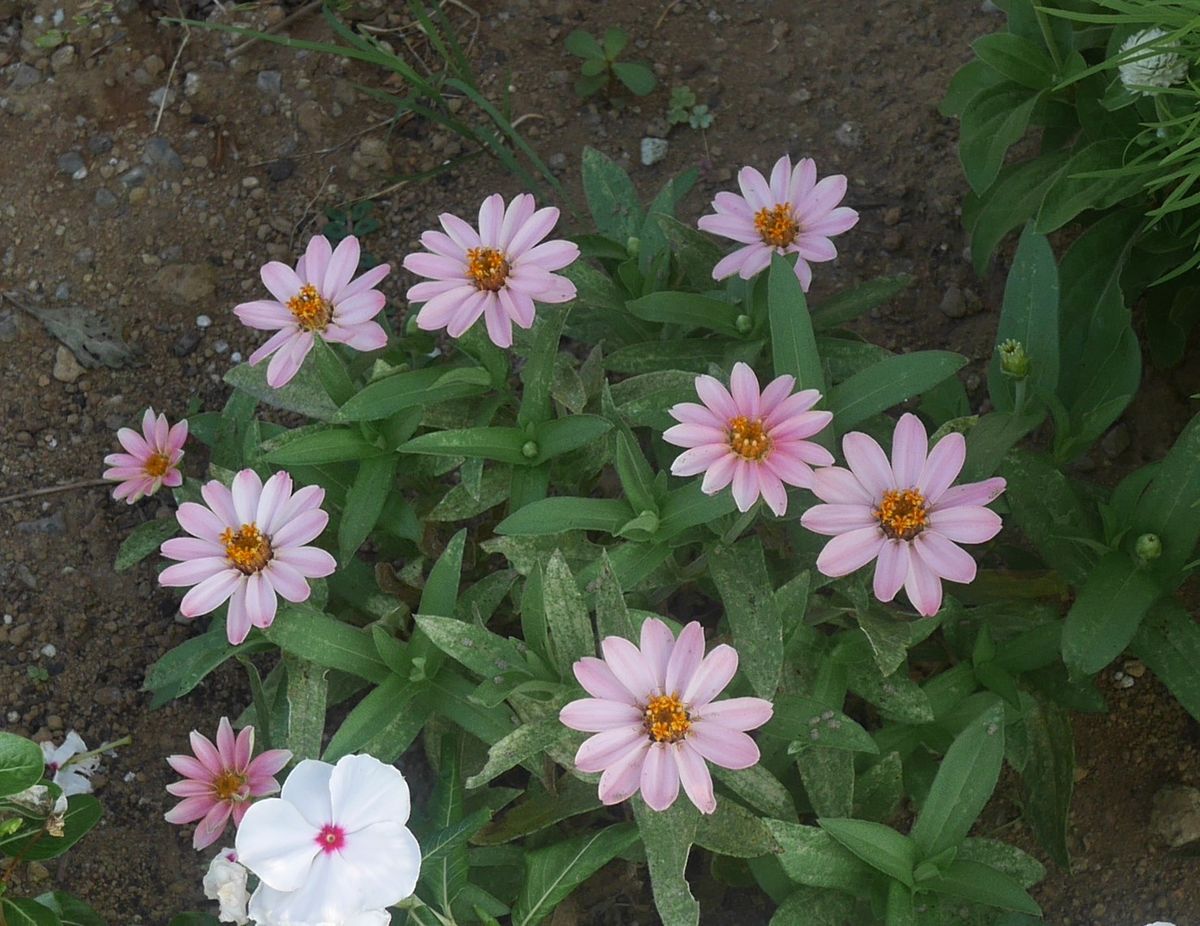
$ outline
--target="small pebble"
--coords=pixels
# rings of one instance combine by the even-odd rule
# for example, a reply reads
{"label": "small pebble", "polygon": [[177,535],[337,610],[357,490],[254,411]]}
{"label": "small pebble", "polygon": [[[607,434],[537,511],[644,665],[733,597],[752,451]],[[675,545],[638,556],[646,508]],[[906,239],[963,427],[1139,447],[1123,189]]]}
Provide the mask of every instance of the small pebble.
{"label": "small pebble", "polygon": [[202,314],[196,317],[195,322],[196,326],[201,329],[208,329],[212,324],[212,320],[209,316]]}
{"label": "small pebble", "polygon": [[42,655],[48,658],[52,658],[57,655],[57,648],[52,644],[48,643],[42,647],[40,651]]}

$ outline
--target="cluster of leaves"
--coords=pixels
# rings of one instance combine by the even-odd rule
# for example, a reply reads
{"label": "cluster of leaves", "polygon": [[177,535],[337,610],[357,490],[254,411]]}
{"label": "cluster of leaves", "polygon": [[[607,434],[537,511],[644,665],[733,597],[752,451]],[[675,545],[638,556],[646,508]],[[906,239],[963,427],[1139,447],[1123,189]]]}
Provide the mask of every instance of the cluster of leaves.
{"label": "cluster of leaves", "polygon": [[707,104],[699,104],[694,92],[688,86],[676,86],[672,91],[668,107],[667,119],[670,125],[686,124],[695,129],[706,129],[712,126],[714,120]]}
{"label": "cluster of leaves", "polygon": [[[1121,295],[1129,306],[1144,296],[1150,354],[1158,365],[1178,364],[1197,316],[1195,294],[1200,268],[1200,120],[1196,117],[1197,85],[1190,81],[1146,94],[1134,94],[1122,84],[1117,68],[1152,52],[1120,49],[1133,34],[1152,27],[1164,29],[1170,52],[1191,63],[1200,55],[1193,37],[1200,26],[1200,5],[1193,0],[1009,0],[1007,30],[979,38],[973,45],[976,57],[954,76],[941,111],[961,118],[959,153],[972,193],[963,209],[976,269],[982,272],[1006,234],[1030,221],[1039,234],[1048,234],[1072,223],[1109,223],[1108,249],[1097,256],[1098,266],[1122,265]],[[1040,142],[1030,156],[1005,163],[1008,150],[1036,130]]]}
{"label": "cluster of leaves", "polygon": [[94,797],[85,794],[73,795],[67,799],[65,812],[55,814],[55,805],[62,791],[54,782],[42,780],[45,769],[43,754],[37,744],[13,734],[0,732],[0,857],[8,860],[0,866],[0,921],[12,926],[105,926],[104,920],[82,901],[65,892],[50,891],[33,898],[13,897],[8,890],[10,877],[22,863],[44,861],[61,857],[101,819],[101,805]]}
{"label": "cluster of leaves", "polygon": [[636,96],[645,96],[653,92],[657,84],[653,71],[644,63],[618,60],[630,41],[628,33],[616,28],[608,28],[601,40],[584,30],[577,29],[568,34],[565,43],[566,52],[581,59],[580,69],[581,75],[575,85],[575,94],[585,99],[602,92],[611,102],[617,95],[622,86]]}
{"label": "cluster of leaves", "polygon": [[[365,238],[379,230],[382,226],[381,220],[374,215],[374,201],[362,200],[346,208],[334,206],[325,208],[326,223],[321,232],[334,246],[346,237],[352,235],[362,244]],[[360,257],[360,266],[365,270],[382,263],[380,259],[364,247]]]}

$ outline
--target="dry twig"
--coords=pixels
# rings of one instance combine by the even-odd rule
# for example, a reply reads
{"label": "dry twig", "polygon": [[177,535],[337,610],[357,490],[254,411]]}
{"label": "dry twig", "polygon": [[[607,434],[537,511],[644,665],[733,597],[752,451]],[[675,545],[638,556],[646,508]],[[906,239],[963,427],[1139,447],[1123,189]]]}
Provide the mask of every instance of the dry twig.
{"label": "dry twig", "polygon": [[37,488],[0,497],[0,504],[35,497],[79,489],[110,485],[109,480],[97,479],[92,479],[54,486]]}
{"label": "dry twig", "polygon": [[[300,8],[264,30],[265,34],[272,34],[281,30],[301,18],[320,8],[323,4],[323,0],[311,0],[313,1]],[[260,40],[259,36],[255,36],[226,52],[226,59],[232,59]]]}

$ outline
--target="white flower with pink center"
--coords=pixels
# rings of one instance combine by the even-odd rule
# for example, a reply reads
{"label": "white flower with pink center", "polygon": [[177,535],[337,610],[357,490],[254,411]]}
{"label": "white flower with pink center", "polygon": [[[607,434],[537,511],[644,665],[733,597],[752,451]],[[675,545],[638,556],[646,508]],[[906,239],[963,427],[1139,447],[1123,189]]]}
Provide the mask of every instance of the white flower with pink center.
{"label": "white flower with pink center", "polygon": [[284,784],[280,797],[256,802],[245,815],[236,835],[237,860],[260,878],[261,884],[250,899],[249,914],[257,923],[272,926],[312,926],[387,923],[379,912],[413,894],[420,870],[421,849],[406,825],[410,812],[409,787],[399,770],[367,755],[349,755],[332,764],[308,759],[298,764]]}
{"label": "white flower with pink center", "polygon": [[804,528],[833,537],[818,556],[817,567],[826,576],[840,578],[876,560],[873,587],[879,601],[890,602],[903,586],[913,607],[923,616],[935,616],[942,603],[942,579],[965,584],[975,580],[976,560],[957,544],[983,543],[993,538],[1003,526],[999,515],[985,507],[1006,489],[1002,477],[952,487],[964,464],[967,445],[962,433],[945,434],[930,451],[925,427],[914,414],[903,414],[894,430],[891,461],[873,437],[853,431],[843,437],[843,450],[849,469],[831,466],[815,472],[812,490],[825,504],[813,506],[801,516]]}
{"label": "white flower with pink center", "polygon": [[156,416],[152,408],[146,408],[143,418],[141,435],[131,428],[121,428],[116,435],[125,452],[106,455],[104,462],[109,468],[103,472],[103,479],[120,482],[113,491],[113,498],[132,504],[144,497],[155,493],[163,486],[176,487],[182,484],[183,478],[178,465],[184,453],[182,449],[188,434],[188,423],[183,419],[171,427],[165,415],[160,414]]}
{"label": "white flower with pink center", "polygon": [[771,702],[748,696],[715,701],[732,679],[738,667],[738,654],[730,645],[718,645],[705,657],[704,631],[697,621],[687,624],[677,641],[667,624],[653,617],[641,624],[640,647],[621,637],[609,636],[600,642],[604,658],[584,657],[572,666],[577,680],[591,697],[568,703],[560,712],[560,721],[569,728],[596,734],[581,744],[574,761],[581,772],[602,772],[598,795],[605,805],[620,803],[639,791],[649,808],[660,812],[675,803],[681,784],[688,797],[703,814],[715,813],[716,801],[707,761],[728,769],[746,769],[759,761],[759,746],[744,732],[765,724],[773,714]]}
{"label": "white flower with pink center", "polygon": [[56,747],[48,740],[40,744],[46,766],[45,775],[60,787],[64,796],[92,793],[93,789],[91,777],[99,768],[100,763],[99,756],[89,753],[85,743],[76,731],[72,730],[67,733],[61,746]]}
{"label": "white flower with pink center", "polygon": [[832,261],[838,254],[831,237],[849,230],[858,222],[858,212],[838,204],[846,194],[847,180],[844,175],[831,175],[818,182],[814,160],[803,157],[794,168],[786,154],[775,163],[769,180],[749,165],[739,170],[738,181],[742,194],[719,192],[712,203],[716,213],[701,217],[698,222],[699,229],[739,242],[742,246],[718,262],[713,271],[713,279],[720,280],[735,274],[748,280],[769,266],[773,254],[797,254],[795,272],[806,293],[812,282],[811,263]]}
{"label": "white flower with pink center", "polygon": [[276,332],[249,357],[252,366],[273,354],[265,376],[269,385],[277,389],[290,381],[299,370],[318,336],[330,343],[343,343],[358,351],[378,350],[387,345],[387,333],[374,319],[384,307],[387,297],[375,288],[391,270],[388,264],[380,264],[353,280],[360,258],[360,245],[354,236],[345,237],[334,250],[327,238],[319,234],[310,239],[306,252],[294,269],[281,262],[272,261],[260,268],[261,279],[275,300],[260,300],[239,304],[233,311],[247,327]]}
{"label": "white flower with pink center", "polygon": [[421,330],[446,330],[449,336],[459,338],[483,315],[489,339],[498,346],[506,349],[512,345],[512,325],[527,329],[533,326],[536,302],[561,303],[574,299],[577,290],[571,281],[554,273],[575,261],[580,254],[576,244],[563,240],[542,241],[558,221],[559,209],[552,207],[537,209],[531,194],[518,194],[506,208],[501,194],[492,194],[480,206],[478,232],[457,216],[447,213],[438,216],[445,233],[434,230],[423,232],[420,241],[429,253],[408,254],[402,266],[428,280],[408,289],[407,299],[424,303],[416,319]]}
{"label": "white flower with pink center", "polygon": [[775,514],[782,516],[788,507],[785,485],[811,487],[814,466],[827,466],[835,461],[827,449],[807,440],[828,425],[832,418],[831,412],[810,410],[822,397],[815,388],[792,394],[796,379],[789,375],[779,376],[760,391],[757,377],[747,364],[738,362],[733,368],[729,389],[710,375],[696,377],[696,391],[703,404],[680,403],[667,410],[679,423],[663,433],[666,442],[689,449],[674,460],[670,471],[677,476],[704,474],[701,490],[710,496],[730,485],[738,510],[746,513],[761,495]]}
{"label": "white flower with pink center", "polygon": [[291,475],[280,470],[264,483],[252,469],[239,471],[230,489],[213,479],[200,489],[206,505],[190,502],[181,504],[176,515],[180,525],[192,536],[168,539],[161,546],[162,555],[179,562],[162,571],[158,582],[165,587],[191,587],[180,603],[180,613],[189,618],[209,613],[228,601],[227,636],[234,646],[244,641],[251,627],[269,627],[277,614],[277,595],[292,603],[306,601],[311,593],[308,579],[329,576],[336,568],[336,561],[326,550],[306,545],[324,531],[329,515],[320,508],[325,490],[317,486],[306,486],[293,493]]}

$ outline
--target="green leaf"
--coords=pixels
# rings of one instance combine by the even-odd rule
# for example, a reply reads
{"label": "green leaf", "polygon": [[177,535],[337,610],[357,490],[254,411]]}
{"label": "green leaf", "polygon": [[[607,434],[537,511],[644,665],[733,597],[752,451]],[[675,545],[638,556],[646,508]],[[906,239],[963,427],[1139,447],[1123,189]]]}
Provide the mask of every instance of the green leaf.
{"label": "green leaf", "polygon": [[854,854],[837,842],[831,834],[817,827],[767,819],[763,822],[783,849],[778,859],[788,877],[796,883],[813,887],[826,888],[857,894],[869,883],[872,870]]}
{"label": "green leaf", "polygon": [[319,379],[333,403],[339,406],[350,398],[355,392],[355,386],[351,380],[344,364],[333,346],[321,337],[314,337],[312,353]]}
{"label": "green leaf", "polygon": [[374,528],[381,514],[394,480],[399,457],[394,453],[361,461],[355,480],[348,492],[338,528],[338,559],[343,563],[355,553]]}
{"label": "green leaf", "polygon": [[987,865],[964,859],[957,859],[945,868],[940,876],[921,882],[925,889],[977,903],[1036,916],[1041,916],[1041,909],[1019,884],[1007,875]]}
{"label": "green leaf", "polygon": [[31,899],[21,898],[2,898],[0,902],[0,917],[7,926],[60,926],[61,920],[53,910]]}
{"label": "green leaf", "polygon": [[604,55],[610,60],[616,59],[628,44],[629,38],[628,34],[621,29],[613,28],[607,28],[603,37],[603,43]]}
{"label": "green leaf", "polygon": [[157,552],[163,542],[177,534],[181,527],[174,516],[154,519],[141,524],[128,535],[119,548],[114,565],[115,572],[124,572],[153,553]]}
{"label": "green leaf", "polygon": [[287,674],[288,729],[286,741],[296,760],[319,759],[326,716],[327,669],[285,653],[284,658]]}
{"label": "green leaf", "polygon": [[603,436],[611,430],[612,424],[606,419],[596,415],[581,414],[544,422],[537,430],[535,439],[539,452],[532,462],[535,466],[540,463],[584,447]]}
{"label": "green leaf", "polygon": [[690,802],[677,800],[668,810],[661,812],[652,811],[640,798],[633,802],[637,828],[646,853],[655,905],[663,926],[698,926],[700,911],[699,905],[693,896],[685,876],[686,867],[699,823],[699,813]]}
{"label": "green leaf", "polygon": [[544,611],[551,643],[561,679],[572,679],[572,666],[579,658],[595,655],[596,642],[588,612],[575,579],[561,552],[556,550],[547,563],[544,571],[542,590]]}
{"label": "green leaf", "polygon": [[911,834],[923,857],[929,858],[947,849],[958,846],[967,835],[995,788],[1003,761],[1004,747],[1003,708],[996,706],[985,711],[960,733],[946,752]]}
{"label": "green leaf", "polygon": [[768,275],[768,307],[775,377],[789,373],[796,378],[795,391],[813,388],[825,393],[824,375],[804,292],[791,263],[782,256],[774,254]]}
{"label": "green leaf", "polygon": [[461,571],[467,533],[464,529],[457,532],[448,543],[431,570],[422,593],[418,609],[423,614],[450,617],[454,615],[461,581]]}
{"label": "green leaf", "polygon": [[668,242],[673,256],[687,282],[695,289],[709,289],[712,285],[712,269],[722,256],[722,250],[706,235],[670,216],[658,215],[656,219]]}
{"label": "green leaf", "polygon": [[1031,89],[1038,90],[1050,88],[1056,81],[1054,63],[1045,52],[1043,47],[1029,40],[1010,33],[997,32],[977,39],[971,46],[978,57],[1006,78]]}
{"label": "green leaf", "polygon": [[322,612],[304,604],[287,604],[282,606],[273,624],[262,631],[266,638],[285,651],[324,667],[351,673],[372,682],[380,683],[389,677],[390,672],[380,659],[370,636]]}
{"label": "green leaf", "polygon": [[483,829],[473,841],[479,845],[499,845],[543,830],[563,820],[602,807],[595,784],[565,774],[558,782],[555,791],[539,790],[540,786],[532,787],[527,797],[502,816]]}
{"label": "green leaf", "polygon": [[[462,821],[465,814],[465,801],[462,781],[463,735],[456,730],[444,735],[441,741],[438,781],[431,801],[429,822],[437,832],[445,831]],[[444,845],[432,851],[424,843],[420,877],[421,882],[428,886],[439,906],[447,913],[452,912],[454,902],[468,882],[468,851],[465,844]],[[432,843],[434,839],[428,838],[423,842]]]}
{"label": "green leaf", "polygon": [[740,312],[739,307],[731,303],[693,293],[663,291],[638,298],[627,303],[628,310],[637,317],[648,321],[709,329],[736,338],[741,336],[735,322]]}
{"label": "green leaf", "polygon": [[667,370],[630,377],[612,386],[611,394],[619,412],[632,426],[648,426],[660,431],[677,423],[667,412],[668,407],[680,402],[696,401],[695,374],[674,370]]}
{"label": "green leaf", "polygon": [[313,364],[304,364],[294,377],[284,387],[274,388],[266,384],[266,363],[253,366],[248,363],[243,363],[228,370],[223,378],[226,383],[246,393],[266,405],[297,413],[319,421],[331,421],[337,413],[337,407],[329,398],[315,372]]}
{"label": "green leaf", "polygon": [[11,857],[22,857],[28,861],[43,861],[59,857],[65,853],[93,828],[104,814],[100,802],[90,795],[76,794],[68,797],[68,808],[63,818],[64,835],[57,837],[41,836],[41,829],[29,834],[22,833],[0,839],[0,852]]}
{"label": "green leaf", "polygon": [[571,530],[602,531],[615,535],[622,525],[634,517],[634,513],[627,503],[619,499],[552,497],[527,504],[499,523],[495,529],[496,533],[508,535],[533,536],[559,533]]}
{"label": "green leaf", "polygon": [[795,737],[787,752],[793,756],[808,749],[819,747],[874,754],[878,753],[878,747],[870,734],[856,722],[842,712],[829,709],[822,702],[789,693],[776,699],[774,716],[787,725],[788,734]]}
{"label": "green leaf", "polygon": [[40,747],[28,739],[6,732],[0,732],[0,797],[18,793],[37,783],[43,776],[45,769],[45,761]]}
{"label": "green leaf", "polygon": [[904,795],[901,758],[898,752],[891,752],[868,769],[856,775],[854,786],[854,805],[856,817],[881,821],[891,818]]}
{"label": "green leaf", "polygon": [[381,455],[382,449],[364,438],[358,430],[344,427],[317,425],[310,428],[290,431],[265,443],[263,447],[265,460],[282,466],[315,465],[350,460],[361,460]]}
{"label": "green leaf", "polygon": [[653,92],[657,84],[657,80],[653,72],[647,65],[636,62],[615,62],[612,66],[613,71],[621,82],[636,96],[645,96]]}
{"label": "green leaf", "polygon": [[731,770],[713,766],[711,770],[715,778],[741,800],[765,814],[783,820],[795,822],[797,816],[794,802],[789,791],[775,776],[761,765],[756,765],[747,769]]}
{"label": "green leaf", "polygon": [[1151,570],[1156,576],[1172,578],[1191,558],[1200,534],[1200,519],[1197,515],[1196,500],[1200,495],[1200,414],[1192,419],[1171,448],[1146,490],[1139,499],[1130,533],[1134,537],[1147,532],[1157,533],[1162,543],[1162,556],[1151,564]]}
{"label": "green leaf", "polygon": [[735,510],[736,505],[730,492],[723,491],[713,495],[703,494],[699,480],[692,480],[681,488],[669,493],[662,506],[658,536],[665,541],[694,526],[709,523]]}
{"label": "green leaf", "polygon": [[802,886],[788,895],[770,920],[770,926],[860,926],[864,919],[856,908],[857,903],[855,899],[843,893]]}
{"label": "green leaf", "polygon": [[1114,170],[1123,166],[1128,145],[1127,140],[1114,138],[1094,142],[1076,151],[1046,192],[1034,224],[1035,230],[1040,234],[1048,234],[1066,225],[1087,209],[1096,208],[1117,201],[1141,190],[1145,181],[1141,175],[1101,176],[1087,176],[1090,172]]}
{"label": "green leaf", "polygon": [[471,489],[466,483],[460,483],[452,487],[426,516],[424,520],[438,522],[456,522],[469,520],[507,500],[512,472],[510,467],[499,465],[487,467],[483,470],[477,494],[472,494]]}
{"label": "green leaf", "polygon": [[552,307],[539,311],[532,333],[532,347],[521,371],[521,379],[523,386],[522,398],[517,418],[518,426],[525,427],[538,425],[549,420],[552,415],[551,389],[553,384],[555,362],[567,313],[567,308]]}
{"label": "green leaf", "polygon": [[892,277],[885,277],[872,280],[851,289],[834,294],[810,311],[814,329],[825,330],[840,326],[886,303],[912,284],[914,278],[905,274]]}
{"label": "green leaf", "polygon": [[972,189],[979,192],[990,186],[997,176],[1007,151],[1024,134],[1039,96],[1016,84],[1004,82],[983,90],[971,99],[962,114],[958,149],[960,160]]}
{"label": "green leaf", "polygon": [[1043,154],[1032,160],[1007,166],[1002,169],[996,181],[979,199],[979,208],[973,211],[969,219],[964,212],[964,219],[971,236],[971,259],[977,274],[984,277],[992,256],[1003,239],[1013,230],[1022,226],[1034,216],[1040,207],[1046,191],[1060,174],[1069,156],[1069,152],[1063,151]]}
{"label": "green leaf", "polygon": [[591,33],[581,29],[574,29],[567,36],[564,45],[565,49],[568,53],[581,58],[604,58],[605,54],[599,43]]}
{"label": "green leaf", "polygon": [[530,760],[540,758],[549,748],[567,737],[569,732],[556,715],[546,719],[522,725],[489,748],[486,763],[480,771],[466,779],[465,785],[469,789],[476,789],[489,783],[496,777],[514,767]]}
{"label": "green leaf", "polygon": [[594,148],[585,146],[582,157],[582,179],[585,196],[598,232],[619,242],[625,242],[636,236],[643,219],[636,190],[628,175],[611,159]]}
{"label": "green leaf", "polygon": [[447,370],[443,365],[418,370],[393,373],[369,383],[345,403],[337,413],[336,418],[343,421],[364,421],[388,418],[399,411],[416,407],[427,407],[440,402],[480,395],[491,388],[491,377],[485,369],[478,367],[460,367]]}
{"label": "green leaf", "polygon": [[833,424],[838,434],[845,433],[865,420],[914,396],[925,392],[952,376],[967,363],[967,358],[948,351],[919,351],[889,357],[836,385],[830,390],[827,405],[834,415]]}
{"label": "green leaf", "polygon": [[614,573],[606,552],[601,552],[601,567],[598,575],[590,588],[594,588],[595,602],[596,627],[599,637],[618,636],[631,640],[635,639],[634,627],[630,618],[620,583]]}
{"label": "green leaf", "polygon": [[658,514],[658,507],[654,483],[654,474],[632,432],[622,421],[618,423],[615,438],[615,465],[622,489],[632,509],[638,512],[648,511]]}
{"label": "green leaf", "polygon": [[416,437],[397,448],[397,452],[489,459],[511,464],[528,465],[531,461],[521,452],[528,440],[524,432],[517,428],[501,427],[477,427],[479,428],[453,429],[432,432]]}
{"label": "green leaf", "polygon": [[800,752],[796,757],[796,765],[809,802],[815,813],[821,816],[836,817],[850,814],[852,810],[854,779],[854,754],[845,750],[818,746]]}
{"label": "green leaf", "polygon": [[1100,671],[1121,653],[1132,640],[1143,617],[1152,604],[1163,594],[1159,585],[1125,553],[1115,550],[1101,559],[1079,592],[1066,618],[1062,637],[1063,659],[1069,669],[1089,675]]}
{"label": "green leaf", "polygon": [[715,813],[701,816],[695,832],[695,843],[717,854],[737,858],[752,858],[777,853],[781,848],[760,819],[749,811],[732,801],[723,800],[718,802]]}
{"label": "green leaf", "polygon": [[1200,719],[1200,674],[1195,670],[1200,664],[1200,627],[1189,612],[1173,599],[1167,599],[1154,606],[1140,626],[1131,646],[1136,654],[1194,718]]}
{"label": "green leaf", "polygon": [[515,641],[497,635],[479,625],[462,621],[455,618],[419,614],[414,617],[417,625],[439,649],[481,677],[488,678],[514,671],[529,674],[522,654]]}
{"label": "green leaf", "polygon": [[710,552],[709,566],[713,580],[725,605],[725,609],[741,659],[740,666],[758,697],[772,699],[779,684],[783,658],[782,624],[775,604],[774,591],[767,569],[764,551],[757,537],[750,537],[731,547],[717,547]]}
{"label": "green leaf", "polygon": [[193,690],[205,677],[237,652],[251,653],[263,648],[252,643],[236,647],[228,643],[224,619],[213,622],[205,633],[187,640],[162,656],[149,668],[142,689],[153,692],[151,708],[156,708]]}
{"label": "green leaf", "polygon": [[393,675],[368,693],[351,711],[331,738],[322,757],[325,762],[335,762],[343,756],[360,752],[372,755],[386,763],[395,762],[412,744],[429,718],[431,707],[427,686]]}
{"label": "green leaf", "polygon": [[530,852],[526,856],[525,877],[512,913],[512,926],[536,926],[550,916],[556,906],[579,885],[637,840],[638,830],[627,824],[618,824],[593,833],[588,833]]}
{"label": "green leaf", "polygon": [[37,902],[57,914],[63,926],[106,926],[105,920],[101,917],[85,902],[64,891],[54,891],[41,894],[36,898]]}
{"label": "green leaf", "polygon": [[995,69],[978,59],[973,59],[965,65],[957,70],[951,79],[946,95],[939,105],[939,112],[945,116],[960,116],[974,98],[985,90],[1002,82],[1003,78]]}
{"label": "green leaf", "polygon": [[1000,412],[993,412],[982,416],[966,431],[967,450],[966,461],[959,479],[960,483],[982,480],[992,475],[1011,448],[1045,419],[1045,411],[1038,411],[1037,413],[1018,415]]}

